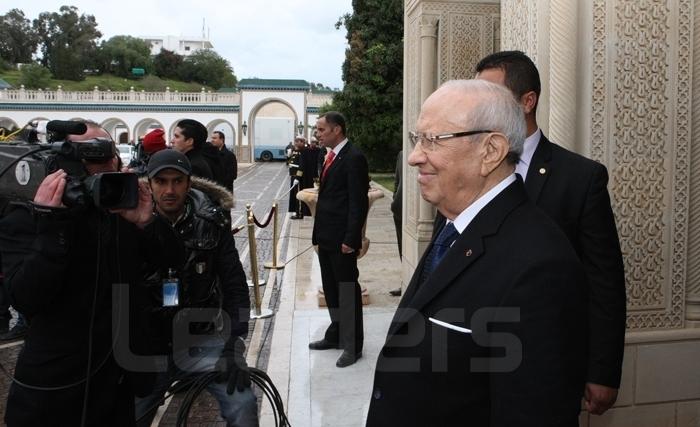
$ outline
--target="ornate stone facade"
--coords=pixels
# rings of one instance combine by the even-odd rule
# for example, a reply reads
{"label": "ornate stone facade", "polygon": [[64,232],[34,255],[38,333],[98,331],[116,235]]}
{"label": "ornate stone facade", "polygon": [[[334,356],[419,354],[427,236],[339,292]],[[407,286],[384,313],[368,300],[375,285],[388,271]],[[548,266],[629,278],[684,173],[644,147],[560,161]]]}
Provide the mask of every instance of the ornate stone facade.
{"label": "ornate stone facade", "polygon": [[698,9],[700,2],[695,1],[694,24],[692,54],[693,59],[692,64],[693,73],[692,78],[692,93],[696,95],[692,97],[692,139],[695,143],[691,144],[690,161],[689,200],[689,209],[687,271],[686,279],[687,287],[687,307],[686,318],[697,326],[700,325],[700,144],[700,102],[700,71],[700,23],[700,14]]}
{"label": "ornate stone facade", "polygon": [[538,32],[538,19],[537,21],[538,2],[530,0],[510,0],[503,3],[501,13],[502,29],[502,50],[520,50],[528,53],[532,60],[537,64],[539,63],[537,54],[538,50],[537,36]]}

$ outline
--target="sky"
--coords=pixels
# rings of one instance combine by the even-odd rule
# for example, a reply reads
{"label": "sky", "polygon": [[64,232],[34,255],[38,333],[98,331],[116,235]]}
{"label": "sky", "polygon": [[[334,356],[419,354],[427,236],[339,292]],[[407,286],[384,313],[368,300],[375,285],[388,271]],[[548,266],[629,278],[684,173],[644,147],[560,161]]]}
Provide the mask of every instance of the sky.
{"label": "sky", "polygon": [[342,65],[347,45],[344,26],[336,31],[335,24],[341,16],[352,11],[351,0],[167,0],[71,0],[36,0],[26,1],[11,0],[1,2],[0,16],[15,8],[22,10],[28,19],[33,20],[42,12],[58,12],[62,5],[76,6],[80,13],[94,15],[104,40],[116,35],[147,36],[192,36],[201,37],[204,19],[204,32],[208,34],[216,52],[228,60],[238,78],[301,79],[335,88],[342,88]]}

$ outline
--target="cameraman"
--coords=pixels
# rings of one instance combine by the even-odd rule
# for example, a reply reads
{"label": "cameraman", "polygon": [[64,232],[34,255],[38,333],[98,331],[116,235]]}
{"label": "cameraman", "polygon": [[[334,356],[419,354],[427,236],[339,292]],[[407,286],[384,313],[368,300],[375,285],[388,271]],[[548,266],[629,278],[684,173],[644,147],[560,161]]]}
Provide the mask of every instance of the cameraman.
{"label": "cameraman", "polygon": [[[163,366],[158,375],[154,391],[149,397],[136,400],[136,414],[140,425],[149,426],[156,410],[166,391],[173,382],[207,372],[220,371],[217,382],[208,385],[207,390],[217,399],[222,416],[230,426],[246,427],[258,425],[256,398],[250,387],[251,382],[244,355],[245,347],[243,339],[247,336],[250,311],[250,299],[245,275],[230,231],[229,212],[212,202],[209,196],[216,197],[222,188],[209,181],[192,177],[193,167],[185,155],[175,150],[164,150],[153,155],[148,164],[148,178],[155,202],[157,215],[170,223],[184,243],[187,260],[183,263],[171,262],[168,269],[148,278],[154,309],[152,323],[160,330],[149,340],[159,353],[168,355],[167,366]],[[174,299],[166,298],[166,283],[174,278],[179,281]],[[196,184],[202,191],[191,187]]]}
{"label": "cameraman", "polygon": [[[182,256],[181,246],[169,226],[153,216],[153,202],[147,186],[140,184],[138,207],[114,213],[88,206],[63,206],[62,199],[67,183],[67,173],[60,169],[44,178],[31,202],[17,206],[0,221],[0,247],[7,290],[12,304],[30,320],[30,328],[16,364],[15,381],[10,387],[4,420],[9,426],[98,425],[130,426],[134,424],[134,393],[130,379],[113,358],[112,305],[131,303],[112,299],[113,284],[128,284],[132,297],[138,299],[145,266],[160,265],[165,261],[154,257],[175,259]],[[101,162],[82,162],[88,175],[118,171],[119,158],[112,140],[113,157]],[[67,136],[74,142],[90,142],[97,138],[111,140],[111,136],[94,122],[86,122],[87,130],[84,134]],[[114,318],[116,327],[122,326],[128,319]]]}

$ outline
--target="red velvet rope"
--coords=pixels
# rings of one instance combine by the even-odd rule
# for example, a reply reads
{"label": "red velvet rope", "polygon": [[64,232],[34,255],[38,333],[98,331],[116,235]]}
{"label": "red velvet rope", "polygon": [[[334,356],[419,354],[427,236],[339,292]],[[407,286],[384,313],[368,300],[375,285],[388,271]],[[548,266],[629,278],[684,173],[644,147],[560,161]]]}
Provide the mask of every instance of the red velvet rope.
{"label": "red velvet rope", "polygon": [[264,223],[262,224],[258,221],[254,214],[253,213],[253,218],[256,225],[260,228],[264,228],[268,226],[272,219],[273,215],[276,210],[276,206],[273,206],[268,214],[268,215]]}

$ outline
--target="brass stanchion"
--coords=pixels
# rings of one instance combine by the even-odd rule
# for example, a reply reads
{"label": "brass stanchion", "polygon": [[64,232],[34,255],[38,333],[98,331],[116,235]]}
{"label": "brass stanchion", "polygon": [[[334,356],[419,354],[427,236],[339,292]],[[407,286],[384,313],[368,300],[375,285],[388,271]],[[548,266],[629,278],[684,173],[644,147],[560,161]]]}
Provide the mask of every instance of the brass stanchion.
{"label": "brass stanchion", "polygon": [[267,318],[273,315],[272,309],[261,309],[261,300],[259,288],[258,266],[257,257],[257,250],[255,238],[255,222],[250,203],[246,207],[250,255],[251,273],[255,300],[254,304],[255,306],[254,311],[250,314],[251,319]]}
{"label": "brass stanchion", "polygon": [[277,202],[275,201],[272,206],[273,206],[273,232],[272,261],[264,263],[264,268],[269,269],[282,269],[286,266],[284,264],[278,265],[277,263],[278,241],[279,237],[278,224],[278,215]]}

